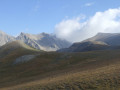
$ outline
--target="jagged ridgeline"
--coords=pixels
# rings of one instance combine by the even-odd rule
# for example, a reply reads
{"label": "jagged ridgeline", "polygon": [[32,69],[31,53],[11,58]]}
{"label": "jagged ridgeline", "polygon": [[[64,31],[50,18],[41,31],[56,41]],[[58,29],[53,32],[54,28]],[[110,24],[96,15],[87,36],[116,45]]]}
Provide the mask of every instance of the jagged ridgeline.
{"label": "jagged ridgeline", "polygon": [[1,31],[0,32],[0,46],[1,46],[7,43],[7,42],[11,42],[17,40],[21,41],[30,46],[37,49],[47,51],[55,51],[62,48],[66,48],[70,46],[71,44],[71,43],[65,40],[60,39],[55,36],[55,35],[44,33],[38,34],[36,35],[24,33],[21,33],[19,36],[15,37],[8,35],[5,33]]}

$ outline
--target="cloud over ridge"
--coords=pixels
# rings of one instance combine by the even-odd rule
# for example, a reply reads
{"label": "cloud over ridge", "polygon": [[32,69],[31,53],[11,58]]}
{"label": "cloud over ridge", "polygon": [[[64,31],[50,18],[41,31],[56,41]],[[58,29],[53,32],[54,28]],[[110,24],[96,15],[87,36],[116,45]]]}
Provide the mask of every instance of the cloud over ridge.
{"label": "cloud over ridge", "polygon": [[120,8],[117,8],[113,9],[109,9],[103,12],[96,12],[94,16],[91,17],[87,20],[83,22],[81,17],[78,17],[71,19],[64,20],[59,23],[55,26],[55,32],[56,36],[60,38],[65,39],[71,42],[78,42],[93,36],[99,32],[108,33],[119,33],[120,31]]}

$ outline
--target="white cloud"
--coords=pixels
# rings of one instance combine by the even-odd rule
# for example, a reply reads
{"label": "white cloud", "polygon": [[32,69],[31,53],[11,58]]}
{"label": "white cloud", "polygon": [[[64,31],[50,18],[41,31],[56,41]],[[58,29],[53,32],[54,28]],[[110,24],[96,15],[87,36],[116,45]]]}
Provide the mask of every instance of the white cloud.
{"label": "white cloud", "polygon": [[115,8],[117,9],[109,9],[103,12],[96,12],[96,14],[87,20],[83,22],[82,21],[81,17],[78,17],[71,19],[64,20],[60,22],[60,23],[55,26],[55,32],[56,36],[60,38],[65,39],[72,42],[78,42],[93,36],[99,32],[110,33],[116,33],[120,32],[120,8]]}
{"label": "white cloud", "polygon": [[89,2],[91,3],[86,3],[84,6],[88,7],[93,5],[95,3],[93,2]]}

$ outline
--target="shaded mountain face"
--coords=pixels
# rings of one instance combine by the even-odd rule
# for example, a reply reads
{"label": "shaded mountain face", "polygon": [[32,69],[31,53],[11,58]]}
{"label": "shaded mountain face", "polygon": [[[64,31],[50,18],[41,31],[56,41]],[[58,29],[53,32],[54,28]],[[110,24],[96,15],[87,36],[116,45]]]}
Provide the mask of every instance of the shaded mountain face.
{"label": "shaded mountain face", "polygon": [[99,50],[103,50],[104,48],[104,50],[109,48],[110,47],[106,44],[102,42],[94,41],[95,42],[91,41],[87,41],[85,42],[75,43],[71,46],[69,48],[65,48],[65,49],[58,50],[58,52],[83,52],[88,51]]}
{"label": "shaded mountain face", "polygon": [[15,38],[9,35],[8,35],[5,33],[1,31],[0,32],[0,46],[1,46],[7,43],[8,42],[16,40],[15,39]]}
{"label": "shaded mountain face", "polygon": [[98,33],[97,35],[93,37],[78,43],[74,43],[73,45],[68,48],[58,50],[58,52],[78,52],[89,51],[100,50],[104,50],[119,49],[120,47],[119,48],[120,44],[120,34],[118,33]]}
{"label": "shaded mountain face", "polygon": [[22,33],[17,37],[16,38],[8,35],[5,33],[1,31],[0,32],[0,46],[1,46],[9,42],[17,40],[21,40],[22,41],[26,44],[32,47],[40,50],[49,51],[55,51],[62,48],[66,48],[70,46],[71,45],[68,41],[62,40],[53,35],[48,34],[44,33],[39,34],[35,35],[30,34]]}
{"label": "shaded mountain face", "polygon": [[111,46],[119,46],[120,44],[120,33],[98,33],[97,35],[93,37],[86,40],[84,41],[100,41],[106,43]]}
{"label": "shaded mountain face", "polygon": [[95,42],[87,41],[89,42],[78,43],[74,43],[70,48],[73,52],[86,51],[99,50],[104,49],[108,47],[108,45],[102,42]]}
{"label": "shaded mountain face", "polygon": [[15,39],[23,41],[25,43],[30,46],[35,48],[38,49],[46,51],[55,51],[62,48],[66,48],[70,46],[70,43],[64,40],[62,40],[58,38],[55,36],[49,34],[43,33],[35,35],[22,33]]}

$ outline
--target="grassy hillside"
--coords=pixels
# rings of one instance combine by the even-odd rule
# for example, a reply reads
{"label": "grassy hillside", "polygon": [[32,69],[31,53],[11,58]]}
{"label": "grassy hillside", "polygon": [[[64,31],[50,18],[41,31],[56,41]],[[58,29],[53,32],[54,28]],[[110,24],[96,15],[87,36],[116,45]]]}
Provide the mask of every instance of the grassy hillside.
{"label": "grassy hillside", "polygon": [[[31,90],[35,90],[39,89],[44,90],[50,90],[48,89],[54,90],[65,90],[63,89],[70,90],[116,90],[120,89],[120,70],[119,72],[120,66],[120,50],[99,51],[95,51],[78,53],[67,53],[45,52],[41,52],[29,49],[22,48],[18,48],[8,54],[4,57],[0,59],[0,90],[22,90]],[[30,61],[25,63],[13,64],[16,59],[17,58],[24,55],[37,55],[34,59]]]}

